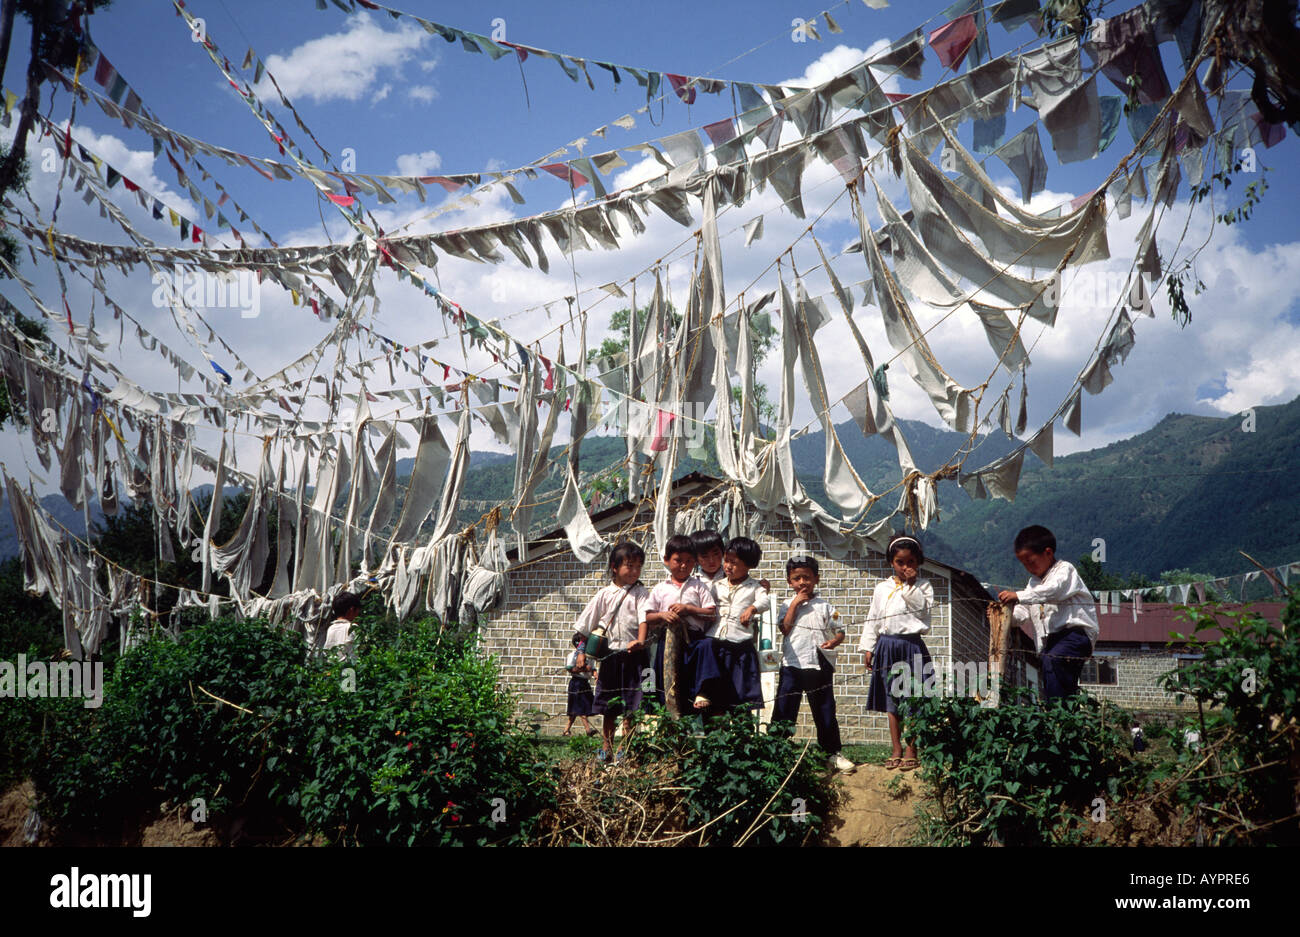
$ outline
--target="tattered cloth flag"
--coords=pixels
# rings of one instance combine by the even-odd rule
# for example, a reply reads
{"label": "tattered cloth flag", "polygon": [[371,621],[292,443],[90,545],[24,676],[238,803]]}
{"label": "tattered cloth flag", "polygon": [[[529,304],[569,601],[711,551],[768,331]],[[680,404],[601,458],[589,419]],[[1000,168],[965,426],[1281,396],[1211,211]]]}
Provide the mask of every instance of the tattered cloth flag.
{"label": "tattered cloth flag", "polygon": [[977,34],[974,15],[967,14],[932,31],[927,38],[944,68],[955,69],[959,66],[974,42]]}
{"label": "tattered cloth flag", "polygon": [[589,184],[589,180],[580,173],[563,163],[555,163],[542,166],[541,169],[569,183],[574,188],[580,188]]}
{"label": "tattered cloth flag", "polygon": [[691,78],[681,75],[665,73],[675,93],[685,104],[690,105],[694,103],[696,98],[696,89]]}

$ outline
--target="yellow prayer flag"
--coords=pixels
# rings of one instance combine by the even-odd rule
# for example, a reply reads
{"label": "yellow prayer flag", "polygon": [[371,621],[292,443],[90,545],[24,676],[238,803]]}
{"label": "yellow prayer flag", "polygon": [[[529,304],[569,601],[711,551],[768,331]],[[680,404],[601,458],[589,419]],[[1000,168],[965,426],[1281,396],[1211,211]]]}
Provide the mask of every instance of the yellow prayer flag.
{"label": "yellow prayer flag", "polygon": [[104,419],[119,442],[125,447],[126,443],[122,435],[112,420],[102,408],[100,412]]}

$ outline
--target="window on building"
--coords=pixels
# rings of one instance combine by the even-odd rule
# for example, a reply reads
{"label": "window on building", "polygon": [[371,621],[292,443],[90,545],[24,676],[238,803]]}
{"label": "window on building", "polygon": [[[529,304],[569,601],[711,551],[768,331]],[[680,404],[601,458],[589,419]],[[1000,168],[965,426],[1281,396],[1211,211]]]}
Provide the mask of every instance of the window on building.
{"label": "window on building", "polygon": [[1175,654],[1177,668],[1181,669],[1197,661],[1202,660],[1204,655],[1198,654]]}
{"label": "window on building", "polygon": [[1119,652],[1094,652],[1094,656],[1085,662],[1080,678],[1080,682],[1086,684],[1113,686],[1117,684],[1117,673],[1119,658]]}

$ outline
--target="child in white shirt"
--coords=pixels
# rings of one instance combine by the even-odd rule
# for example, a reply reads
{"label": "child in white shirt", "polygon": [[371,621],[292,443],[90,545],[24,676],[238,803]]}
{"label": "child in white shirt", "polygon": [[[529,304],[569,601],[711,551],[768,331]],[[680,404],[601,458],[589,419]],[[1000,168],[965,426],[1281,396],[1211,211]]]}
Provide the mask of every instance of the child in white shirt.
{"label": "child in white shirt", "polygon": [[1020,531],[1014,541],[1015,556],[1031,575],[1028,586],[1018,592],[1005,590],[999,593],[999,602],[1016,604],[1013,610],[1014,621],[1032,623],[1042,668],[1044,698],[1048,699],[1063,698],[1077,693],[1080,674],[1086,662],[1091,656],[1100,630],[1091,594],[1073,565],[1055,557],[1056,537],[1046,528],[1035,524]]}
{"label": "child in white shirt", "polygon": [[783,659],[772,717],[773,724],[784,722],[793,725],[797,718],[801,698],[807,693],[820,747],[828,754],[830,767],[843,771],[852,771],[855,765],[841,754],[841,739],[832,687],[836,647],[844,640],[845,634],[836,609],[815,591],[819,582],[819,565],[814,557],[792,557],[786,564],[787,580],[793,594],[779,609],[778,624],[783,636]]}
{"label": "child in white shirt", "polygon": [[[603,745],[597,757],[601,763],[610,760],[618,715],[624,715],[624,739],[630,737],[631,729],[630,713],[640,709],[642,672],[647,662],[644,646],[646,641],[645,613],[649,594],[639,581],[645,553],[638,545],[625,542],[615,546],[610,555],[609,568],[613,581],[597,592],[576,620],[576,632],[587,637],[598,626],[605,627],[609,653],[599,661],[596,692],[592,712],[604,715],[602,727]],[[621,761],[622,749],[613,756],[615,761]]]}
{"label": "child in white shirt", "polygon": [[761,707],[763,701],[756,644],[759,616],[770,608],[770,595],[760,584],[749,576],[749,572],[761,559],[761,548],[751,538],[735,537],[727,544],[722,562],[725,576],[714,584],[718,614],[717,621],[696,644],[693,694],[696,710],[717,712],[743,703],[752,708]]}
{"label": "child in white shirt", "polygon": [[716,601],[711,585],[692,575],[697,559],[692,539],[685,535],[674,535],[667,540],[664,550],[664,561],[670,577],[652,588],[647,601],[645,619],[649,629],[659,631],[661,641],[668,626],[682,627],[688,643],[678,678],[682,693],[690,690],[694,683],[695,643],[712,624],[716,617]]}
{"label": "child in white shirt", "polygon": [[713,586],[725,580],[726,576],[723,566],[724,554],[724,542],[720,533],[712,529],[701,529],[691,534],[690,538],[695,549],[699,570],[699,578]]}
{"label": "child in white shirt", "polygon": [[361,612],[361,602],[356,594],[344,590],[334,601],[332,605],[333,620],[328,628],[322,647],[322,654],[332,654],[354,662],[356,657],[352,624]]}
{"label": "child in white shirt", "polygon": [[930,612],[934,600],[932,584],[918,579],[919,567],[924,561],[923,549],[917,538],[898,534],[890,540],[885,554],[894,571],[894,576],[877,584],[861,642],[864,664],[869,673],[867,709],[888,714],[892,753],[883,765],[888,769],[912,770],[920,766],[914,744],[909,740],[904,751],[901,738],[901,723],[896,702],[908,675],[932,673],[931,657],[921,636],[930,631]]}
{"label": "child in white shirt", "polygon": [[585,641],[582,635],[574,633],[572,640],[573,648],[565,662],[565,670],[570,676],[567,693],[566,713],[569,719],[562,736],[569,736],[577,718],[581,718],[588,736],[594,735],[595,731],[590,724],[589,717],[593,710],[594,698],[590,683],[590,676],[594,671],[584,652]]}

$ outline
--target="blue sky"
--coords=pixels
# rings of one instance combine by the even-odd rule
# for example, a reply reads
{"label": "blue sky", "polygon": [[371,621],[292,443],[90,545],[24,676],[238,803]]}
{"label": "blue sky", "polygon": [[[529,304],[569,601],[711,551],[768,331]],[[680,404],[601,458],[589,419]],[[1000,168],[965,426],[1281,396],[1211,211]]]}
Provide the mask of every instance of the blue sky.
{"label": "blue sky", "polygon": [[[651,140],[731,116],[731,95],[701,95],[690,108],[670,95],[626,130],[611,125],[602,140],[591,133],[645,104],[645,91],[627,76],[616,88],[608,71],[591,69],[595,90],[569,80],[555,62],[531,57],[525,63],[468,53],[406,19],[379,13],[346,14],[331,3],[194,0],[187,6],[237,67],[250,45],[262,57],[317,138],[337,157],[351,149],[358,173],[478,173],[524,166],[585,136],[588,154]],[[1099,446],[1147,428],[1171,410],[1228,416],[1250,406],[1286,402],[1300,392],[1300,327],[1293,298],[1300,253],[1294,218],[1296,142],[1290,133],[1276,148],[1258,151],[1270,188],[1247,225],[1211,226],[1206,208],[1189,208],[1185,182],[1161,229],[1161,249],[1172,249],[1186,222],[1188,247],[1206,242],[1194,269],[1207,291],[1190,299],[1195,321],[1185,330],[1172,323],[1163,296],[1156,297],[1155,318],[1136,322],[1137,345],[1103,396],[1084,398],[1083,438],[1057,432],[1058,451]],[[918,26],[938,27],[945,2],[898,2],[880,11],[855,0],[829,8],[843,32],[834,36],[816,19],[821,41],[800,39],[795,21],[821,12],[786,2],[532,3],[446,4],[406,0],[399,8],[437,22],[539,48],[658,71],[769,84],[811,84],[826,80]],[[90,22],[94,40],[148,107],[174,130],[254,156],[278,158],[273,143],[167,3],[120,2]],[[647,220],[648,232],[617,252],[577,253],[571,269],[550,243],[550,276],[513,262],[490,268],[444,257],[437,272],[443,292],[483,319],[501,318],[511,333],[527,340],[551,332],[563,315],[565,296],[631,277],[668,257],[670,287],[680,295],[689,277],[688,231],[660,215]],[[833,169],[815,163],[805,180],[808,221],[783,213],[770,190],[720,218],[728,299],[752,281],[768,289],[776,282],[762,270],[791,242],[804,268],[816,266],[804,229],[843,187]],[[353,236],[305,180],[265,182],[251,170],[203,158],[223,186],[282,244],[320,244]],[[273,287],[264,286],[259,318],[214,314],[210,320],[260,377],[274,371],[316,344],[329,330]],[[1033,333],[1030,425],[1050,417],[1105,326],[1108,310],[1067,299],[1056,328]],[[427,206],[408,196],[394,206],[370,206],[390,231],[408,223],[412,232],[446,230],[560,208],[570,200],[567,184],[544,174],[518,187],[527,204],[516,207],[498,188],[465,211],[425,217],[445,196],[433,185]],[[149,136],[127,129],[93,107],[78,107],[73,136],[192,219],[199,217],[165,159],[155,161]],[[372,327],[404,343],[443,337],[448,330],[425,296],[389,278],[381,287],[382,310]],[[1061,166],[1048,147],[1048,188],[1030,207],[1044,210],[1092,190],[1133,143],[1122,126],[1115,144],[1096,160]],[[937,355],[960,383],[982,380],[991,360],[978,325],[949,321],[930,336]],[[190,347],[165,312],[151,306],[148,274],[108,277],[113,294],[178,351]],[[822,335],[831,397],[838,397],[863,379],[861,362],[839,323]],[[109,354],[147,389],[176,390],[175,374],[129,342]],[[121,231],[66,194],[58,228],[82,237],[125,244]],[[833,256],[857,237],[842,198],[815,230]],[[939,424],[930,402],[898,370],[894,407],[899,415]],[[1110,227],[1114,267],[1127,266],[1144,209]],[[39,156],[47,141],[33,141],[33,199],[48,211],[58,186],[57,173],[41,173]],[[994,56],[1037,41],[1031,29],[992,25],[988,34]],[[142,232],[164,244],[178,243],[177,232],[131,203],[127,213]],[[19,93],[26,60],[26,33],[18,23],[4,85]],[[59,301],[53,270],[24,256],[24,269],[51,306]],[[617,303],[583,292],[593,345]],[[613,188],[647,178],[652,161],[629,159],[605,181]],[[916,92],[941,76],[929,49],[921,82],[888,78],[886,90]],[[878,312],[862,307],[855,313],[873,347],[887,348]],[[320,155],[271,93],[267,101],[310,158]],[[764,237],[746,249],[739,228],[757,213],[766,214]],[[835,262],[840,278],[854,283],[865,276],[860,253]],[[63,124],[70,96],[59,91],[51,111],[48,85],[42,108]],[[14,463],[22,452],[11,429],[0,442],[0,454]],[[69,298],[80,323],[91,296],[74,285]],[[1182,73],[1176,49],[1160,47],[1172,82]],[[452,335],[434,352],[449,361],[462,358]],[[989,173],[1015,193],[1015,181],[995,159]],[[471,367],[505,379],[506,371],[472,355]],[[769,385],[777,384],[774,355],[759,371]],[[0,287],[20,307],[25,297],[8,282]],[[889,180],[885,190],[898,201],[903,187]],[[1011,117],[1013,134],[1032,114]],[[1102,94],[1119,93],[1102,78]],[[577,335],[563,331],[570,352]],[[251,441],[240,450],[250,466]],[[814,418],[804,403],[799,422]],[[969,123],[958,134],[969,144]],[[486,437],[481,448],[502,448]]]}

